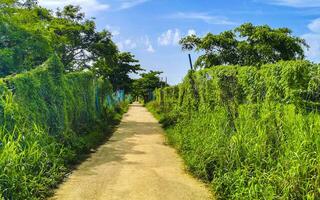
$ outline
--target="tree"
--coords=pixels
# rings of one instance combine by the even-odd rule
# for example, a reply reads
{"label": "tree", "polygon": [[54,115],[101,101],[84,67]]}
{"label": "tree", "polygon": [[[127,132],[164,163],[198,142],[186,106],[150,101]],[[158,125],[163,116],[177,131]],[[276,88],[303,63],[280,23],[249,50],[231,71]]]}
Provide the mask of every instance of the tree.
{"label": "tree", "polygon": [[[40,16],[44,18],[47,15],[46,10],[40,9],[26,9],[23,4],[19,5],[12,1],[7,1],[0,9],[0,76],[5,76],[13,73],[17,73],[28,70],[40,65],[49,58],[53,51],[49,43],[48,38],[44,37],[43,30],[39,23]],[[28,0],[28,7],[31,3]],[[32,26],[28,25],[32,24]]]}
{"label": "tree", "polygon": [[144,71],[143,70],[140,65],[138,60],[136,60],[132,54],[128,52],[118,52],[114,55],[105,53],[106,58],[100,58],[97,63],[93,66],[97,74],[106,78],[110,81],[114,88],[115,89],[122,89],[126,91],[127,93],[131,91],[132,89],[132,85],[133,81],[130,77],[130,74],[136,74],[140,71]]}
{"label": "tree", "polygon": [[209,33],[202,38],[193,35],[182,38],[180,42],[183,50],[194,50],[198,52],[205,52],[196,61],[195,66],[199,68],[206,68],[218,65],[250,65],[259,66],[268,63],[273,63],[282,60],[291,60],[304,59],[304,48],[308,46],[304,40],[298,37],[293,36],[291,30],[287,28],[280,28],[274,29],[266,25],[262,26],[255,26],[250,23],[246,23],[230,31],[226,31],[216,35]]}
{"label": "tree", "polygon": [[96,43],[104,39],[103,33],[96,32],[96,26],[94,21],[92,20],[85,19],[85,14],[80,12],[80,7],[78,6],[69,5],[64,7],[61,11],[59,9],[56,13],[56,17],[50,23],[50,29],[52,33],[52,39],[54,48],[62,60],[62,62],[65,66],[66,70],[71,71],[80,70],[91,67],[90,64],[93,60],[93,56],[91,51]]}
{"label": "tree", "polygon": [[44,62],[53,54],[58,55],[62,61],[66,73],[76,71],[87,69],[94,71],[97,76],[103,77],[109,80],[115,89],[123,89],[127,92],[131,91],[133,81],[130,77],[130,74],[135,74],[142,70],[138,60],[129,52],[120,52],[112,39],[111,33],[107,30],[97,31],[95,22],[91,19],[86,19],[79,6],[67,5],[62,10],[58,9],[55,14],[51,11],[38,5],[38,0],[0,0],[0,76],[3,77],[14,73],[18,73],[38,67]]}
{"label": "tree", "polygon": [[112,42],[110,35],[107,31],[97,32],[95,22],[91,20],[86,19],[84,13],[81,13],[78,6],[69,5],[57,11],[55,15],[47,9],[39,6],[36,0],[27,0],[23,1],[11,0],[2,0],[0,11],[0,33],[2,37],[0,37],[0,64],[3,69],[0,73],[6,75],[31,69],[38,66],[50,57],[53,52],[60,57],[65,67],[66,71],[82,70],[86,68],[91,68],[93,62],[97,60],[94,56],[92,51],[97,51],[96,46],[106,40]]}
{"label": "tree", "polygon": [[166,82],[161,81],[160,77],[159,77],[162,73],[163,72],[155,71],[150,71],[150,72],[140,74],[141,78],[134,80],[133,85],[133,93],[135,97],[139,97],[143,99],[145,103],[151,100],[150,96],[152,96],[153,91],[158,88],[168,86]]}

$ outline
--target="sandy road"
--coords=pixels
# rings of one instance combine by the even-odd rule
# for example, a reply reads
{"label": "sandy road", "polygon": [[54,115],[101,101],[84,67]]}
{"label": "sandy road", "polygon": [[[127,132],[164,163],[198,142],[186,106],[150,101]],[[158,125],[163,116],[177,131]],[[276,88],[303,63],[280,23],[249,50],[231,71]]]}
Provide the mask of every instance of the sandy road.
{"label": "sandy road", "polygon": [[134,104],[130,106],[129,112],[124,117],[118,129],[110,139],[110,140],[103,145],[86,161],[76,169],[66,182],[61,185],[52,199],[59,200],[204,200],[211,199],[210,193],[203,184],[193,178],[184,172],[182,161],[178,156],[175,150],[165,144],[162,129],[156,120],[145,108],[138,104]]}

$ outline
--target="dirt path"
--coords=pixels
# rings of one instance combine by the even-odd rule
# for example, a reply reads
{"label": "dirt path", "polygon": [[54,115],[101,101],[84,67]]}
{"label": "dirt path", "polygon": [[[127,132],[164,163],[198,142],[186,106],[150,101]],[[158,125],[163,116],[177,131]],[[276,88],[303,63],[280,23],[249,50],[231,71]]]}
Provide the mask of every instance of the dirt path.
{"label": "dirt path", "polygon": [[203,200],[210,199],[210,193],[205,186],[184,172],[182,161],[178,156],[174,149],[165,145],[164,141],[163,130],[155,119],[145,108],[138,104],[134,104],[130,106],[129,112],[124,117],[118,129],[107,143],[102,146],[86,161],[81,165],[57,191],[53,199],[60,200]]}

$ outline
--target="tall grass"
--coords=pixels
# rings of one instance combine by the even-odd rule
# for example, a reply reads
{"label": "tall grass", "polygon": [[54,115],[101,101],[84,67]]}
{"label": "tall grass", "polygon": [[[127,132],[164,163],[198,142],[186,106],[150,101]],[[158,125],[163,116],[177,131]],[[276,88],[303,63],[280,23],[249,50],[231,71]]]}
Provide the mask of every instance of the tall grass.
{"label": "tall grass", "polygon": [[320,153],[320,115],[314,113],[304,114],[297,112],[294,105],[264,105],[248,105],[240,106],[239,115],[235,122],[235,128],[231,128],[226,108],[219,107],[213,112],[194,112],[188,117],[179,120],[175,125],[168,128],[167,133],[168,141],[177,148],[183,157],[188,168],[193,174],[211,184],[219,199],[320,199],[319,185],[320,179],[319,175],[320,165],[319,157]]}
{"label": "tall grass", "polygon": [[[303,95],[297,96],[298,91],[308,90],[308,84],[317,77],[310,74],[316,75],[317,67],[299,63],[289,62],[282,68],[275,66],[263,67],[261,72],[256,69],[231,67],[231,68],[211,69],[218,73],[211,73],[211,77],[204,80],[202,75],[195,76],[196,84],[196,90],[190,86],[187,80],[179,86],[180,93],[179,99],[175,99],[162,97],[162,102],[158,99],[147,106],[153,113],[157,113],[159,120],[167,124],[166,129],[168,141],[178,149],[184,159],[189,170],[196,176],[210,184],[218,199],[320,199],[320,134],[320,115],[315,107],[309,106],[317,104],[317,100],[310,98],[308,103]],[[198,92],[199,98],[198,104],[186,98],[195,98],[193,92]],[[157,91],[167,95],[172,93],[164,91]],[[264,74],[271,76],[267,81],[267,76],[263,79]],[[277,93],[272,96],[272,90]],[[315,94],[309,91],[310,96]],[[306,71],[316,70],[310,73]],[[255,81],[255,85],[249,85]]]}
{"label": "tall grass", "polygon": [[56,140],[35,126],[33,130],[27,130],[16,129],[12,132],[8,132],[4,130],[0,130],[0,137],[3,144],[0,153],[0,166],[2,170],[0,175],[1,191],[3,196],[8,199],[32,199],[36,197],[43,198],[46,193],[47,195],[47,189],[54,186],[61,178],[66,169],[64,164],[64,160],[67,150],[63,145],[59,144]]}
{"label": "tall grass", "polygon": [[78,72],[67,74],[63,74],[63,67],[57,57],[53,57],[41,67],[26,73],[0,79],[0,195],[0,199],[12,200],[43,199],[49,195],[54,187],[63,179],[69,168],[79,160],[79,155],[89,152],[91,148],[102,142],[110,131],[111,126],[119,120],[127,104],[125,102],[111,107],[106,104],[106,97],[113,93],[107,80],[97,80],[91,72]]}

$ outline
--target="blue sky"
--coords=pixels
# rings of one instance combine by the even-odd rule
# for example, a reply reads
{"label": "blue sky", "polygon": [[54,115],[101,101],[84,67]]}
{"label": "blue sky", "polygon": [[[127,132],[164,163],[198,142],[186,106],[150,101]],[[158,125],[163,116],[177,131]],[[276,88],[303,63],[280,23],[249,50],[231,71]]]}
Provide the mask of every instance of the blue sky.
{"label": "blue sky", "polygon": [[[182,52],[179,45],[177,43],[181,37],[194,33],[198,35],[203,35],[209,32],[218,33],[222,31],[231,29],[245,22],[251,22],[257,25],[267,24],[273,27],[287,27],[293,30],[294,35],[305,38],[311,47],[307,54],[309,59],[316,62],[320,62],[320,0],[206,0],[39,0],[40,5],[53,9],[68,4],[76,4],[81,6],[88,16],[95,17],[99,29],[107,29],[113,33],[114,39],[120,50],[133,52],[140,61],[144,68],[150,70],[158,70],[164,72],[162,76],[168,78],[169,83],[174,84],[179,83],[185,75],[189,68],[187,52]],[[193,60],[197,56],[193,54]]]}

